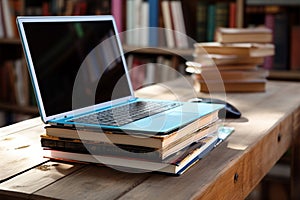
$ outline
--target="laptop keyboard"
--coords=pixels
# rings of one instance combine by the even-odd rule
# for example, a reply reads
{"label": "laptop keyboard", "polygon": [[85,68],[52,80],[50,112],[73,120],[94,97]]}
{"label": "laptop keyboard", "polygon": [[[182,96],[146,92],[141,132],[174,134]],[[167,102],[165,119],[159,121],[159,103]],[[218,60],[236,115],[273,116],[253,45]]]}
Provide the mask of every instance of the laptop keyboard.
{"label": "laptop keyboard", "polygon": [[133,122],[137,120],[157,114],[176,107],[182,105],[178,102],[154,102],[138,101],[140,102],[135,102],[126,105],[120,106],[106,110],[88,115],[83,116],[72,120],[74,122],[83,123],[98,124],[112,126],[121,126]]}

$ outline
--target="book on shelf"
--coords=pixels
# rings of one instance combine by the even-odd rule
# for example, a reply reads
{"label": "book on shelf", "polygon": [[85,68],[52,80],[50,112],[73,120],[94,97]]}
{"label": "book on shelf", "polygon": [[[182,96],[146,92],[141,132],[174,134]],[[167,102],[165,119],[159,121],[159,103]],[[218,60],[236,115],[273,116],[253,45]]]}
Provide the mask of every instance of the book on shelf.
{"label": "book on shelf", "polygon": [[290,64],[291,70],[300,70],[300,58],[299,54],[300,50],[300,26],[293,26],[291,31],[291,35],[290,56]]}
{"label": "book on shelf", "polygon": [[78,153],[63,151],[48,149],[44,149],[44,157],[56,160],[60,160],[80,162],[95,163],[107,165],[113,167],[122,168],[129,168],[132,170],[136,170],[144,172],[154,171],[178,175],[182,174],[194,164],[210,152],[218,142],[219,138],[217,133],[208,135],[197,142],[196,142],[188,149],[184,149],[180,155],[180,156],[173,159],[162,161],[153,161],[141,159],[124,157],[116,156],[110,156],[96,155],[84,153]]}
{"label": "book on shelf", "polygon": [[[274,40],[274,29],[275,25],[274,14],[266,14],[264,20],[265,27],[269,28],[272,32],[272,41],[271,41],[273,44]],[[263,64],[263,68],[267,69],[271,69],[273,67],[274,63],[274,56],[270,56],[266,57],[264,62]]]}
{"label": "book on shelf", "polygon": [[175,36],[173,31],[174,27],[173,19],[172,18],[170,2],[166,0],[165,0],[161,2],[162,16],[164,27],[166,29],[164,29],[166,41],[166,44],[168,48],[173,48],[176,46],[175,41]]}
{"label": "book on shelf", "polygon": [[203,43],[197,43],[194,45],[195,49],[195,53],[202,53],[203,49],[209,54],[213,54],[234,55],[243,56],[256,57],[261,57],[270,56],[274,55],[275,51],[275,49],[274,45],[269,43],[265,44],[255,43],[233,43],[225,44],[217,42],[207,42]]}
{"label": "book on shelf", "polygon": [[2,66],[0,66],[0,75],[1,79],[0,84],[1,93],[0,98],[0,102],[5,102],[11,104],[22,106],[28,106],[29,104],[29,79],[26,67],[23,65],[25,65],[24,60],[20,59],[15,59],[17,60],[8,60],[4,62]]}
{"label": "book on shelf", "polygon": [[271,29],[265,27],[245,28],[226,28],[222,27],[217,29],[216,34],[216,41],[222,43],[271,43],[273,38],[272,31]]}
{"label": "book on shelf", "polygon": [[196,41],[198,42],[202,42],[206,41],[207,37],[207,33],[206,29],[207,25],[207,9],[208,3],[205,1],[199,1],[197,2],[196,15],[196,24],[197,22],[196,31]]}
{"label": "book on shelf", "polygon": [[273,69],[280,70],[285,70],[289,68],[288,64],[289,58],[289,31],[289,27],[288,25],[289,21],[288,17],[286,13],[281,13],[283,14],[276,14],[275,16],[274,39],[274,43],[276,47],[275,52],[274,60]]}
{"label": "book on shelf", "polygon": [[[191,137],[195,136],[196,131],[209,125],[218,120],[218,110],[217,110],[205,116],[204,116],[189,124],[176,131],[169,133],[163,133],[155,135],[150,135],[145,132],[142,133],[138,132],[131,132],[130,135],[121,131],[117,132],[117,131],[112,132],[108,130],[104,131],[89,129],[72,128],[68,128],[57,126],[46,126],[46,134],[50,136],[75,139],[90,140],[97,142],[105,142],[110,141],[113,143],[119,144],[134,145],[148,147],[161,149],[166,147],[175,141],[179,141],[181,139],[185,137]],[[206,132],[201,133],[206,135]]]}
{"label": "book on shelf", "polygon": [[159,34],[159,30],[155,28],[159,26],[159,5],[158,0],[145,1],[141,0],[126,0],[126,13],[130,13],[126,15],[126,30],[127,28],[126,37],[126,44],[130,46],[155,47],[159,46],[159,40],[160,42]]}
{"label": "book on shelf", "polygon": [[172,1],[165,0],[161,1],[161,7],[163,26],[165,28],[164,32],[165,34],[166,44],[168,48],[175,48],[173,47],[182,48],[188,48],[189,44],[188,43],[188,39],[186,35],[186,30],[184,18],[184,15],[181,1]]}
{"label": "book on shelf", "polygon": [[50,136],[46,134],[41,136],[41,141],[42,147],[50,148],[56,150],[68,151],[69,152],[86,153],[90,152],[96,155],[121,156],[123,156],[148,160],[160,161],[171,158],[173,159],[181,156],[180,150],[181,151],[188,148],[195,142],[208,135],[217,131],[221,123],[214,123],[210,125],[192,133],[187,135],[180,139],[175,141],[167,146],[163,148],[156,148],[152,147],[142,146],[141,147],[142,143],[138,143],[135,145],[130,145],[121,143],[103,142],[98,142],[91,140],[85,140],[65,138]]}

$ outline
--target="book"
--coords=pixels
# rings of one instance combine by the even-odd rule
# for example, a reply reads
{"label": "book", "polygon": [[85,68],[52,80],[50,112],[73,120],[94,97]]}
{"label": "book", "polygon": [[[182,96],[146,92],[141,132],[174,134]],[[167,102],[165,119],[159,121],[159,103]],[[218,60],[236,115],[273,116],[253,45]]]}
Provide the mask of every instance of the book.
{"label": "book", "polygon": [[273,69],[278,70],[286,70],[290,67],[288,65],[289,57],[289,49],[290,51],[289,44],[289,28],[288,24],[289,22],[288,15],[285,13],[275,14],[274,36],[274,43],[276,47],[275,52]]}
{"label": "book", "polygon": [[186,29],[184,20],[184,16],[182,8],[182,4],[181,1],[177,1],[170,1],[172,21],[174,24],[174,29],[175,41],[176,47],[181,48],[188,48],[188,40],[186,34]]}
{"label": "book", "polygon": [[198,74],[202,72],[203,71],[209,71],[214,72],[217,70],[221,72],[222,71],[242,71],[240,70],[247,71],[253,71],[258,70],[258,69],[257,65],[253,64],[244,64],[218,65],[213,64],[211,65],[203,65],[200,63],[191,61],[187,61],[186,64],[186,72]]}
{"label": "book", "polygon": [[[227,2],[223,2],[219,1],[215,3],[215,31],[219,28],[222,27],[228,27],[229,17],[229,3]],[[214,40],[215,38],[215,33],[214,34]]]}
{"label": "book", "polygon": [[[129,134],[121,131],[117,132],[116,131],[112,132],[108,130],[104,131],[93,129],[68,128],[55,126],[47,126],[45,127],[47,135],[52,136],[64,138],[78,139],[85,140],[89,140],[97,142],[109,142],[117,144],[133,145],[140,146],[162,149],[188,135],[192,137],[195,132],[215,122],[219,119],[218,116],[218,110],[206,115],[174,132],[169,133],[165,133],[154,135],[149,135],[146,133],[139,133],[133,132]],[[207,134],[204,131],[203,135]]]}
{"label": "book", "polygon": [[122,8],[122,0],[112,0],[111,3],[111,12],[115,19],[117,28],[118,31],[121,32],[123,31],[123,21],[122,16],[123,18],[122,13],[123,9]]}
{"label": "book", "polygon": [[128,158],[124,157],[108,156],[95,155],[62,151],[54,150],[44,150],[44,157],[56,160],[75,161],[85,162],[92,163],[97,163],[119,168],[129,168],[134,171],[142,171],[146,172],[153,171],[167,173],[171,174],[178,175],[182,174],[194,164],[209,153],[214,147],[218,143],[219,139],[217,134],[213,134],[201,139],[198,143],[199,147],[186,150],[184,152],[180,157],[175,160],[162,162],[158,162],[140,159]]}
{"label": "book", "polygon": [[272,31],[271,29],[265,27],[247,28],[227,28],[221,27],[223,28],[218,28],[216,32],[216,41],[222,43],[271,43],[273,38]]}
{"label": "book", "polygon": [[208,54],[213,54],[234,55],[243,56],[256,57],[261,57],[270,56],[274,55],[275,51],[275,48],[273,44],[246,43],[236,43],[224,44],[217,42],[208,42],[204,43],[195,43],[194,45],[195,49],[195,53],[202,53],[204,48]]}
{"label": "book", "polygon": [[207,38],[206,41],[210,42],[214,41],[215,27],[216,8],[215,4],[209,4],[207,8],[207,35],[206,33]]}
{"label": "book", "polygon": [[241,93],[248,92],[265,92],[266,90],[266,80],[262,79],[247,81],[226,81],[222,82],[216,81],[212,81],[206,82],[199,80],[194,76],[194,87],[196,91],[201,92],[207,93],[218,92],[237,92]]}
{"label": "book", "polygon": [[159,43],[159,32],[157,29],[157,28],[159,25],[159,1],[157,0],[149,0],[149,28],[149,43],[148,41],[149,46],[153,47],[157,47]]}
{"label": "book", "polygon": [[170,9],[170,2],[166,0],[165,0],[161,2],[162,13],[163,21],[165,29],[164,30],[166,37],[166,41],[167,47],[172,48],[176,47],[175,46],[175,38],[174,34],[172,30],[173,30],[172,21],[172,17]]}
{"label": "book", "polygon": [[229,5],[229,27],[232,28],[236,28],[237,14],[237,6],[236,2],[230,2]]}
{"label": "book", "polygon": [[3,18],[4,24],[4,29],[5,37],[10,38],[16,37],[14,29],[15,24],[13,22],[13,13],[11,2],[8,0],[3,0],[1,1],[2,5]]}
{"label": "book", "polygon": [[290,50],[290,69],[293,70],[300,70],[300,58],[299,54],[300,50],[300,26],[293,26],[291,32]]}
{"label": "book", "polygon": [[[219,71],[221,77],[220,77],[224,82],[231,81],[249,81],[253,80],[255,81],[261,79],[265,79],[269,74],[267,70],[260,68],[259,68],[255,70],[227,70]],[[215,78],[216,72],[212,70],[202,70],[201,73],[197,74],[194,74],[194,75],[197,80],[204,81],[213,81],[213,78]]]}
{"label": "book", "polygon": [[103,155],[124,157],[137,158],[147,160],[161,161],[172,158],[173,159],[178,158],[181,154],[177,152],[179,152],[190,147],[194,143],[204,137],[210,134],[217,132],[220,125],[219,123],[215,123],[191,134],[187,135],[179,140],[172,143],[166,147],[161,149],[136,145],[113,144],[108,142],[97,142],[89,140],[72,139],[66,138],[62,138],[46,135],[41,135],[41,143],[42,147],[46,147],[54,150],[58,150],[70,152],[81,153],[91,153],[97,155]]}
{"label": "book", "polygon": [[204,63],[209,63],[213,62],[214,64],[218,66],[221,65],[236,65],[247,64],[262,65],[264,61],[264,57],[253,57],[245,56],[231,55],[213,54],[196,54],[195,52],[194,56],[194,60],[195,62]]}
{"label": "book", "polygon": [[196,41],[198,42],[202,42],[206,41],[206,37],[207,31],[206,32],[207,22],[207,9],[208,5],[207,2],[203,1],[198,1],[197,4],[196,21],[197,24],[196,29]]}

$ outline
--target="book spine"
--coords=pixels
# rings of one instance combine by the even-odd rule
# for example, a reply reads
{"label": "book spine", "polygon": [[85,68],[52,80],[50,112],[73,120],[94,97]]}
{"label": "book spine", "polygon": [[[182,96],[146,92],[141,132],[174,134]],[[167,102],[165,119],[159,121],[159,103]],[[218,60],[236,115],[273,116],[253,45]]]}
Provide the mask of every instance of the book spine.
{"label": "book spine", "polygon": [[215,6],[214,4],[210,4],[209,6],[208,4],[208,11],[207,28],[207,41],[210,42],[214,41],[215,25]]}
{"label": "book spine", "polygon": [[[127,28],[126,35],[126,41],[127,45],[133,45],[133,40],[134,40],[133,36],[133,32],[132,29],[134,28],[134,24],[133,15],[131,14],[127,14],[126,17],[126,30]],[[126,5],[126,13],[133,13],[134,11],[133,6],[134,8],[134,0],[127,0]]]}
{"label": "book spine", "polygon": [[166,41],[167,47],[172,48],[176,47],[175,46],[175,40],[174,35],[172,31],[173,30],[172,23],[172,17],[170,9],[170,2],[165,0],[161,2],[162,12],[163,20],[165,29]]}
{"label": "book spine", "polygon": [[9,0],[2,0],[1,2],[2,4],[2,8],[4,20],[4,26],[5,30],[4,32],[6,33],[5,37],[10,38],[11,38],[15,37],[14,32],[12,20],[12,11],[11,6]]}
{"label": "book spine", "polygon": [[196,16],[197,20],[196,24],[197,23],[197,42],[202,42],[206,41],[206,37],[207,17],[207,8],[208,4],[207,3],[202,1],[198,1],[197,6],[197,11]]}
{"label": "book spine", "polygon": [[288,55],[289,49],[288,44],[289,46],[288,37],[288,17],[286,13],[281,13],[283,14],[276,14],[275,18],[274,37],[275,50],[274,65],[274,69],[281,70],[286,70],[288,67],[288,59],[289,59]]}
{"label": "book spine", "polygon": [[152,160],[157,161],[161,161],[161,155],[158,150],[150,148],[140,147],[136,147],[128,145],[113,145],[102,143],[89,143],[75,142],[71,140],[53,139],[41,138],[41,143],[42,147],[49,148],[56,150],[64,151],[69,152],[89,154],[98,155],[103,155],[127,157],[134,158]]}
{"label": "book spine", "polygon": [[122,32],[123,31],[122,27],[123,29],[123,24],[122,13],[123,9],[122,8],[122,0],[112,0],[111,3],[111,12],[115,19],[118,32]]}
{"label": "book spine", "polygon": [[3,5],[1,1],[0,4],[0,38],[4,38],[6,34],[5,33],[5,27],[4,20]]}
{"label": "book spine", "polygon": [[299,54],[300,50],[300,26],[293,26],[291,30],[291,38],[290,47],[291,45],[290,54],[290,62],[291,70],[300,70],[300,58]]}
{"label": "book spine", "polygon": [[229,4],[225,2],[217,2],[215,6],[215,29],[219,28],[220,27],[228,27],[229,15]]}
{"label": "book spine", "polygon": [[153,47],[157,47],[158,46],[159,34],[157,29],[159,20],[159,1],[157,0],[149,0],[149,42],[149,46]]}
{"label": "book spine", "polygon": [[[275,22],[275,18],[274,14],[266,14],[265,17],[265,25],[266,27],[271,29],[272,31],[273,37],[274,39],[274,30]],[[273,68],[274,62],[274,58],[273,56],[269,56],[265,58],[263,66],[264,69],[269,69]]]}
{"label": "book spine", "polygon": [[236,18],[237,13],[236,2],[230,2],[229,5],[229,27],[231,28],[235,28],[237,27],[236,22],[237,18],[236,20],[237,16]]}

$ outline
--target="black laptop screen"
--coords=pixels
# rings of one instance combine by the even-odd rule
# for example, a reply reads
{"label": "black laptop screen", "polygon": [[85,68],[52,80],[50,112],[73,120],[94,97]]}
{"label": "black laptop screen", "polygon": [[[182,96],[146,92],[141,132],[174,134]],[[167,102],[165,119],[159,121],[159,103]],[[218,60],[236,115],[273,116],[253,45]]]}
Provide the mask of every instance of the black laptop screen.
{"label": "black laptop screen", "polygon": [[[58,114],[72,110],[74,107],[79,108],[113,100],[117,98],[127,97],[131,95],[129,84],[125,75],[125,71],[118,47],[112,22],[110,19],[106,21],[63,22],[24,22],[24,28],[35,71],[38,84],[45,111],[47,116]],[[80,99],[75,106],[73,99]],[[77,90],[73,93],[73,89]]]}

